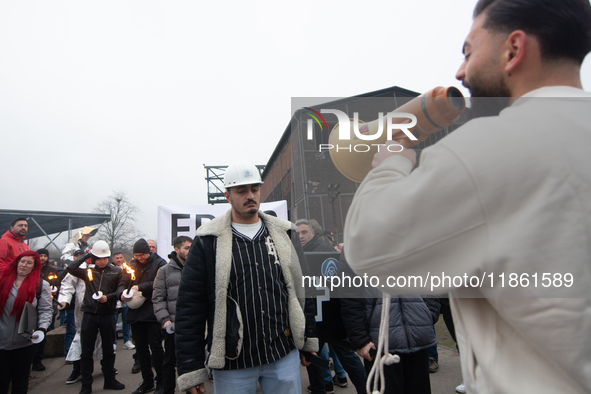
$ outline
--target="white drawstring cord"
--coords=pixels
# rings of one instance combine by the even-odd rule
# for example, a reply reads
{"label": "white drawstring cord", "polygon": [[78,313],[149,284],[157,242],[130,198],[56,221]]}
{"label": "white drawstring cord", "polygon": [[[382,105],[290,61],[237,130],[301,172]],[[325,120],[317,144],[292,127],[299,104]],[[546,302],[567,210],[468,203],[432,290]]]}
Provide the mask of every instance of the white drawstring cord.
{"label": "white drawstring cord", "polygon": [[[374,364],[369,374],[366,385],[366,389],[367,393],[376,394],[384,394],[385,386],[384,369],[384,365],[390,365],[400,362],[400,357],[396,354],[393,355],[388,352],[389,342],[389,323],[390,295],[383,294],[381,316],[379,332],[378,346],[375,358]],[[379,375],[375,372],[379,368]],[[376,388],[380,386],[379,390]]]}

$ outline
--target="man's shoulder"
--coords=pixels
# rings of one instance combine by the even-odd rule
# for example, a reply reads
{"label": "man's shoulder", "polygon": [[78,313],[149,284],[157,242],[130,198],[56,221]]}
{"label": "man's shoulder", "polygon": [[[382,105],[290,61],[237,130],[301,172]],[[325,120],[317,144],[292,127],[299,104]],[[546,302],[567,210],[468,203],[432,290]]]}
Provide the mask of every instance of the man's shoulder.
{"label": "man's shoulder", "polygon": [[123,269],[120,267],[116,266],[112,264],[108,264],[105,268],[110,271],[116,273],[123,272]]}
{"label": "man's shoulder", "polygon": [[259,215],[267,227],[271,227],[275,229],[284,231],[288,232],[292,230],[296,230],[296,226],[289,221],[269,215],[262,213],[264,212],[259,212]]}
{"label": "man's shoulder", "polygon": [[231,231],[231,209],[224,214],[215,218],[199,227],[196,232],[196,236],[206,236],[210,235],[214,236],[218,236],[224,232]]}
{"label": "man's shoulder", "polygon": [[157,254],[153,254],[153,259],[151,263],[155,265],[159,268],[164,266],[168,264],[164,259]]}
{"label": "man's shoulder", "polygon": [[11,239],[13,239],[13,237],[11,237],[10,231],[6,231],[2,236],[0,239],[0,243],[3,243],[9,241]]}

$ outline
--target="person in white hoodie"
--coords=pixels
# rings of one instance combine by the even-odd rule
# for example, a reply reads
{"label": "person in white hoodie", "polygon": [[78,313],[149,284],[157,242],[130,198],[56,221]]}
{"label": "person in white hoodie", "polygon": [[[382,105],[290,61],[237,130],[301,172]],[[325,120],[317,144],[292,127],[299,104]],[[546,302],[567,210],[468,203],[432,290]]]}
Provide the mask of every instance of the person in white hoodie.
{"label": "person in white hoodie", "polygon": [[374,156],[373,167],[356,193],[347,215],[344,235],[350,266],[359,274],[376,275],[385,286],[388,277],[441,275],[485,279],[486,285],[476,289],[447,281],[436,288],[383,287],[389,293],[450,293],[466,391],[481,393],[591,393],[591,204],[591,95],[581,90],[580,65],[591,49],[591,6],[588,0],[481,0],[475,5],[473,25],[462,47],[465,58],[456,75],[475,97],[501,97],[506,107],[496,115],[472,120],[421,153],[420,165],[415,169],[416,153],[409,148],[395,154],[384,148]]}
{"label": "person in white hoodie", "polygon": [[[81,344],[81,331],[83,315],[82,307],[83,303],[86,286],[84,281],[68,273],[61,282],[58,298],[58,309],[62,310],[74,302],[74,310],[68,313],[74,313],[75,319],[75,334],[66,356],[66,361],[72,363],[73,367],[71,374],[66,380],[66,384],[73,384],[79,381],[81,377],[81,355],[82,351]],[[101,337],[97,336],[93,358],[102,360],[102,344]],[[80,267],[86,269],[95,266],[92,264],[88,265],[84,262]],[[82,250],[72,253],[77,257],[82,255]]]}

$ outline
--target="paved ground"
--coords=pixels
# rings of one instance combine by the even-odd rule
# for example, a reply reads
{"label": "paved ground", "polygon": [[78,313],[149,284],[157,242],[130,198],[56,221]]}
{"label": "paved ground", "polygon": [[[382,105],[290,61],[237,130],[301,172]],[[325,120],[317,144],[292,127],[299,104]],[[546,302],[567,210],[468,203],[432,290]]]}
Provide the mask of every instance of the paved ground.
{"label": "paved ground", "polygon": [[[72,370],[72,365],[66,365],[63,358],[51,358],[43,361],[48,370],[41,372],[31,371],[30,394],[45,394],[52,393],[77,394],[81,388],[80,383],[66,385],[65,382]],[[462,380],[461,376],[459,356],[456,350],[442,346],[438,347],[440,363],[439,371],[430,375],[433,394],[455,394],[455,388]],[[141,374],[131,374],[131,369],[133,362],[132,358],[133,350],[122,350],[122,340],[119,338],[115,366],[119,372],[116,378],[127,386],[119,393],[130,393],[136,389],[141,382]],[[100,364],[96,361],[94,377],[93,393],[116,393],[111,390],[102,390],[103,380],[100,370]],[[350,384],[345,388],[335,387],[335,394],[355,394],[355,388]],[[308,379],[306,371],[302,367],[302,392],[307,394]],[[206,387],[207,393],[213,393],[213,384],[207,382]]]}

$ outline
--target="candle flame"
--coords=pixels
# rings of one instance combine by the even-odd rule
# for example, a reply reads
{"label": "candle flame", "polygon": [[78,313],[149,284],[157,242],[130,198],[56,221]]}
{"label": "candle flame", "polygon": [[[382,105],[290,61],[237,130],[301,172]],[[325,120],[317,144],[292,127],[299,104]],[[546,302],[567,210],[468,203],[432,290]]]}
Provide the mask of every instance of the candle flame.
{"label": "candle flame", "polygon": [[89,280],[92,281],[93,279],[92,272],[90,268],[88,268],[87,271]]}
{"label": "candle flame", "polygon": [[134,270],[124,262],[122,267],[126,270],[127,273],[131,275],[131,279],[132,281],[136,279],[135,278]]}
{"label": "candle flame", "polygon": [[57,279],[57,275],[50,275],[49,277],[48,275],[48,280],[50,280]]}

